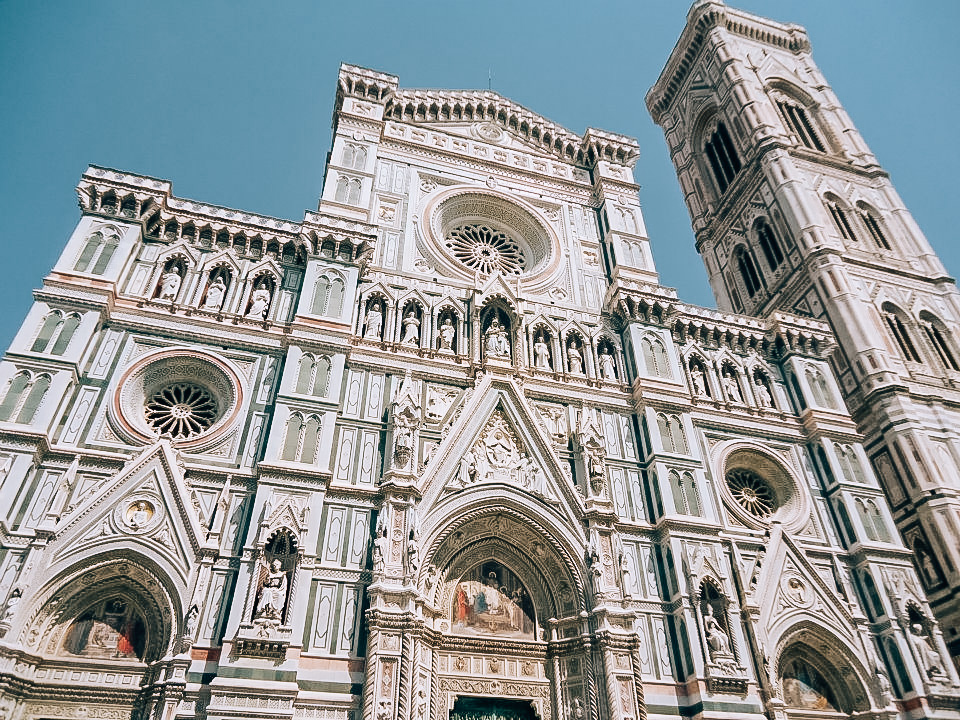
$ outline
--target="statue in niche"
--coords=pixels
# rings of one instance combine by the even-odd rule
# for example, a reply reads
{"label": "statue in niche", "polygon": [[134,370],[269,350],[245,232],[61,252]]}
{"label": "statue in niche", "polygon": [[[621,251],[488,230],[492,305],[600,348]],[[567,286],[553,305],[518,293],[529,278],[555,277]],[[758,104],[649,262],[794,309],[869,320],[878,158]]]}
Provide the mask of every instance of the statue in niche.
{"label": "statue in niche", "polygon": [[415,579],[418,572],[420,563],[419,554],[419,547],[415,532],[411,530],[406,547],[406,573],[408,577]]}
{"label": "statue in niche", "polygon": [[266,315],[271,299],[271,293],[269,289],[265,284],[261,283],[259,287],[253,291],[251,298],[251,305],[246,317],[253,319],[264,319]]}
{"label": "statue in niche", "polygon": [[439,337],[439,349],[442,351],[454,352],[453,345],[456,331],[453,325],[450,317],[446,317],[438,331]]}
{"label": "statue in niche", "polygon": [[551,370],[550,356],[549,347],[545,341],[544,335],[542,333],[538,335],[533,347],[534,351],[535,368],[543,370]]}
{"label": "statue in niche", "polygon": [[699,397],[707,397],[709,394],[707,390],[705,374],[698,364],[691,365],[690,373],[694,394]]}
{"label": "statue in niche", "polygon": [[3,612],[2,618],[0,618],[0,624],[4,624],[8,625],[16,614],[17,608],[22,598],[22,591],[18,588],[14,588],[11,593]]}
{"label": "statue in niche", "polygon": [[742,403],[742,399],[738,382],[733,371],[728,369],[723,372],[721,380],[725,394],[730,402]]}
{"label": "statue in niche", "polygon": [[403,321],[403,335],[401,340],[401,344],[418,346],[420,341],[419,329],[420,325],[420,320],[418,319],[414,310],[410,310],[407,314]]}
{"label": "statue in niche", "polygon": [[583,358],[575,343],[572,342],[568,345],[567,352],[568,365],[570,374],[577,375],[583,375]]}
{"label": "statue in niche", "polygon": [[159,299],[173,301],[175,300],[179,291],[182,281],[181,275],[175,269],[170,269],[163,273],[161,280]]}
{"label": "statue in niche", "polygon": [[254,620],[261,619],[281,622],[286,603],[287,585],[287,574],[282,568],[280,559],[274,559],[270,565],[260,591],[260,597],[257,603],[254,616]]}
{"label": "statue in niche", "polygon": [[378,526],[373,543],[372,553],[373,565],[373,574],[376,576],[382,575],[384,571],[387,551],[389,542],[386,536],[386,529]]}
{"label": "statue in niche", "polygon": [[226,284],[222,276],[218,275],[208,288],[204,302],[203,309],[216,311],[219,310],[222,304],[226,290]]}
{"label": "statue in niche", "polygon": [[492,358],[509,358],[510,352],[509,339],[506,330],[496,317],[491,323],[485,333],[485,348],[487,357]]}
{"label": "statue in niche", "polygon": [[192,638],[196,630],[197,623],[199,616],[199,609],[197,604],[193,604],[187,613],[184,619],[184,626],[183,635],[186,637]]}
{"label": "statue in niche", "polygon": [[933,587],[939,584],[939,574],[933,562],[931,557],[918,543],[914,549],[915,555],[919,564],[923,578],[927,587]]}
{"label": "statue in niche", "polygon": [[405,467],[408,463],[413,453],[413,437],[414,421],[402,413],[397,416],[395,423],[394,436],[394,462],[399,467]]}
{"label": "statue in niche", "polygon": [[431,599],[435,588],[439,578],[439,571],[435,565],[431,564],[427,570],[427,575],[424,582],[424,595],[429,599]]}
{"label": "statue in niche", "polygon": [[605,484],[605,454],[600,447],[587,448],[587,464],[590,486],[594,493],[601,493]]}
{"label": "statue in niche", "polygon": [[599,356],[599,362],[602,376],[604,380],[613,382],[617,380],[615,365],[615,361],[608,349],[601,349]]}
{"label": "statue in niche", "polygon": [[729,656],[731,653],[729,639],[726,633],[714,615],[713,607],[709,603],[706,607],[704,618],[704,626],[711,653],[711,660],[716,656]]}
{"label": "statue in niche", "polygon": [[383,320],[380,302],[374,302],[368,311],[365,320],[365,325],[363,335],[363,339],[376,340],[380,339]]}
{"label": "statue in niche", "polygon": [[910,626],[910,639],[915,648],[920,663],[928,678],[933,681],[946,679],[942,657],[936,648],[932,636],[932,631],[925,631],[923,624],[916,622]]}
{"label": "statue in niche", "polygon": [[476,482],[478,477],[478,470],[476,458],[473,452],[468,450],[461,459],[459,470],[459,480],[461,485],[465,486]]}
{"label": "statue in niche", "polygon": [[618,549],[619,563],[618,562],[622,593],[625,599],[630,599],[632,595],[632,583],[628,557],[622,546]]}
{"label": "statue in niche", "polygon": [[578,697],[574,697],[570,713],[573,720],[583,720],[585,714],[582,700]]}
{"label": "statue in niche", "polygon": [[773,408],[772,396],[762,378],[759,375],[754,378],[755,394],[759,405],[764,408]]}

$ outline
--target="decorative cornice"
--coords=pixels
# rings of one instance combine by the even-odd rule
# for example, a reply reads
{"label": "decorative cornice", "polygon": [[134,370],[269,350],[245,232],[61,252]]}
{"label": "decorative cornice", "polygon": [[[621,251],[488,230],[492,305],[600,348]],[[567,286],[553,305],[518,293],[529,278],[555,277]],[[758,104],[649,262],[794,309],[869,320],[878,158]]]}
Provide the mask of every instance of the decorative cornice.
{"label": "decorative cornice", "polygon": [[810,51],[810,45],[806,30],[799,25],[780,23],[727,6],[720,0],[698,0],[689,11],[686,25],[661,74],[646,96],[646,104],[656,123],[660,124],[663,113],[673,104],[711,31],[718,28],[739,36],[798,54]]}

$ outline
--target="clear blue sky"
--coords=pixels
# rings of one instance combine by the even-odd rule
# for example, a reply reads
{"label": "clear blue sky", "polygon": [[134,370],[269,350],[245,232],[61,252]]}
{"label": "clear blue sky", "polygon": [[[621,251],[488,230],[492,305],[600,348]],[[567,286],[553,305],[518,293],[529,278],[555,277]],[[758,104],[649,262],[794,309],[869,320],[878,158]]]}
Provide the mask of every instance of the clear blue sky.
{"label": "clear blue sky", "polygon": [[[7,346],[79,216],[74,189],[82,171],[91,163],[171,180],[178,196],[294,220],[316,205],[326,156],[338,66],[341,60],[397,74],[404,87],[484,88],[490,68],[495,90],[580,134],[589,125],[638,137],[642,154],[635,172],[661,278],[690,303],[714,305],[662,136],[642,104],[682,29],[689,4],[681,0],[596,2],[324,2],[252,2],[241,0],[140,2],[0,0],[0,247],[3,251],[3,281],[0,285],[0,348]],[[960,272],[960,249],[954,239],[958,155],[958,59],[955,29],[960,19],[960,3],[950,0],[916,3],[888,0],[744,0],[734,6],[808,27],[817,61],[952,274]]]}

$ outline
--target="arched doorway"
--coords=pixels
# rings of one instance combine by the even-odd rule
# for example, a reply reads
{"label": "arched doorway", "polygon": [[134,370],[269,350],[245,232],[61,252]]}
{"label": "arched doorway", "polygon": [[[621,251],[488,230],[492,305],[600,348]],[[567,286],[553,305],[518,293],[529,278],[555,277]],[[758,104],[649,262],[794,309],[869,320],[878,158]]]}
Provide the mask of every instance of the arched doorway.
{"label": "arched doorway", "polygon": [[532,705],[529,701],[479,697],[465,697],[458,698],[449,714],[449,720],[536,720],[537,716]]}
{"label": "arched doorway", "polygon": [[824,641],[817,637],[809,637],[804,640],[799,638],[788,645],[781,655],[778,664],[778,678],[787,717],[793,720],[843,720],[870,709],[870,701],[857,671],[840,646],[833,642]]}

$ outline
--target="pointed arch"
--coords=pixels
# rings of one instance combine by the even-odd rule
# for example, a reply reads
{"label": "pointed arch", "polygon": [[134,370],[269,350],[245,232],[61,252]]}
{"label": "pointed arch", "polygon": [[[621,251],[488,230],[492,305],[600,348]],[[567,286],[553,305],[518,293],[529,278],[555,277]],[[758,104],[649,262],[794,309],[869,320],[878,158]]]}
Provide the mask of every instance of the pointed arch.
{"label": "pointed arch", "polygon": [[823,201],[828,212],[840,237],[850,242],[856,243],[858,239],[849,219],[849,209],[844,202],[837,196],[831,193],[824,195]]}
{"label": "pointed arch", "polygon": [[672,374],[669,361],[665,347],[661,339],[655,335],[651,334],[645,334],[641,339],[641,353],[648,374],[653,376],[670,378]]}
{"label": "pointed arch", "polygon": [[30,373],[26,371],[21,371],[14,376],[10,381],[3,400],[0,404],[0,421],[10,421],[26,393],[31,381],[32,377]]}
{"label": "pointed arch", "polygon": [[748,297],[752,298],[760,291],[763,286],[763,282],[762,277],[757,270],[756,263],[748,249],[745,246],[741,245],[734,250],[732,257],[735,266]]}
{"label": "pointed arch", "polygon": [[889,302],[885,302],[881,307],[881,313],[890,332],[893,336],[899,348],[904,359],[910,362],[922,362],[908,328],[910,322],[908,316],[901,309]]}
{"label": "pointed arch", "polygon": [[958,356],[955,349],[952,334],[943,321],[931,312],[925,310],[920,313],[920,324],[929,342],[933,347],[937,356],[944,368],[949,370],[960,371],[960,365],[957,361]]}
{"label": "pointed arch", "polygon": [[766,261],[767,265],[771,271],[776,271],[784,260],[784,256],[781,244],[773,230],[771,224],[764,218],[758,218],[754,224],[753,229],[759,246]]}
{"label": "pointed arch", "polygon": [[873,240],[877,248],[881,250],[890,250],[891,248],[880,214],[876,209],[861,200],[857,205],[857,211],[870,236]]}

